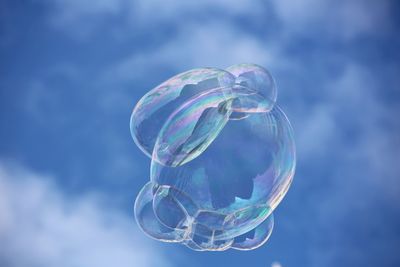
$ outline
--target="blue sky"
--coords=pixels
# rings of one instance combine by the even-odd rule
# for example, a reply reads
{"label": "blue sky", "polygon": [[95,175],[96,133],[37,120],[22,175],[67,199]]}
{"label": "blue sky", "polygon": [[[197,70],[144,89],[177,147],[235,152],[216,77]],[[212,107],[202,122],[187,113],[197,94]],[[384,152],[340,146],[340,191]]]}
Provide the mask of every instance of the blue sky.
{"label": "blue sky", "polygon": [[[156,0],[103,0],[95,1],[63,0],[7,1],[0,1],[0,244],[0,266],[11,266],[216,266],[277,266],[400,266],[400,227],[400,119],[400,66],[399,3],[395,1],[321,1],[315,0],[245,1],[211,0],[198,1]],[[295,133],[298,155],[297,170],[291,189],[275,212],[275,228],[268,243],[257,250],[246,252],[198,253],[179,245],[166,244],[151,240],[139,231],[133,218],[133,203],[135,196],[148,179],[149,161],[134,144],[129,134],[129,116],[135,104],[143,94],[174,74],[193,68],[209,66],[222,68],[241,62],[256,63],[269,69],[276,79],[278,87],[278,101],[291,120]]]}

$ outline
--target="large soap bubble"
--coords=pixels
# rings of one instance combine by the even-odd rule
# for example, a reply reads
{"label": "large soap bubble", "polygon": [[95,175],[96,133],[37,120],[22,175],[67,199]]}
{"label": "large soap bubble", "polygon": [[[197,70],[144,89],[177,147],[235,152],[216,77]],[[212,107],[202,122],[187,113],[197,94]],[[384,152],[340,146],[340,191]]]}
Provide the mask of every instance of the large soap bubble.
{"label": "large soap bubble", "polygon": [[195,69],[179,74],[163,83],[148,93],[138,102],[131,116],[131,132],[135,142],[143,152],[151,158],[150,180],[143,188],[137,197],[135,204],[135,217],[141,229],[150,236],[160,241],[181,243],[192,249],[202,251],[207,250],[220,251],[228,249],[249,250],[259,247],[267,241],[272,231],[274,222],[272,213],[287,192],[293,178],[295,166],[295,149],[292,130],[288,119],[276,103],[277,92],[274,80],[268,71],[261,67],[253,64],[238,64],[223,70],[212,68]]}

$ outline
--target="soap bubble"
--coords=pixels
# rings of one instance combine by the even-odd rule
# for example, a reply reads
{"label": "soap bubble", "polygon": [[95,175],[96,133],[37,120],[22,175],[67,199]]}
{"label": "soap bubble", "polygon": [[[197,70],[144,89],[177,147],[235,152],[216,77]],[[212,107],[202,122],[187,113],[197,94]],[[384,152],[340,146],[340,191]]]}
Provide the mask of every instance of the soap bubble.
{"label": "soap bubble", "polygon": [[197,94],[217,88],[232,86],[235,82],[235,76],[228,72],[214,68],[202,68],[200,69],[194,69],[177,75],[171,78],[150,91],[145,95],[141,99],[136,105],[131,117],[130,125],[132,137],[137,145],[147,156],[151,157],[156,139],[160,130],[168,116],[178,107]]}
{"label": "soap bubble", "polygon": [[136,105],[131,118],[131,132],[136,143],[147,156],[151,157],[150,180],[138,195],[135,204],[135,217],[141,229],[150,236],[160,241],[181,243],[192,249],[202,251],[206,250],[221,251],[231,248],[241,250],[255,249],[265,243],[271,234],[273,226],[273,217],[272,213],[287,192],[293,178],[295,166],[295,149],[292,130],[288,119],[276,103],[276,87],[272,76],[262,67],[252,64],[241,64],[228,67],[227,71],[209,68],[192,70],[178,75],[165,82],[148,93]]}

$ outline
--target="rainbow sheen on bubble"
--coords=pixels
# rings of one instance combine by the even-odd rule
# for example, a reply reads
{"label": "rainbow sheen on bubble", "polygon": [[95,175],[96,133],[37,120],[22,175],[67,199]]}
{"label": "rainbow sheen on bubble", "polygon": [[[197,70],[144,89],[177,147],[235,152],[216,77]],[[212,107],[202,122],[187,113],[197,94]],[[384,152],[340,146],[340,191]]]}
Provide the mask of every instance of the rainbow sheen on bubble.
{"label": "rainbow sheen on bubble", "polygon": [[137,104],[131,116],[131,131],[134,141],[144,153],[151,158],[150,175],[150,182],[146,184],[137,197],[135,204],[135,217],[141,229],[151,237],[161,241],[181,243],[194,250],[203,251],[221,251],[231,248],[241,250],[249,250],[257,248],[266,242],[271,234],[274,223],[272,212],[284,197],[290,186],[295,170],[295,148],[291,126],[285,114],[276,103],[277,92],[274,80],[270,73],[262,67],[252,64],[238,64],[223,70],[212,68],[195,69],[177,75],[158,86],[145,95]]}

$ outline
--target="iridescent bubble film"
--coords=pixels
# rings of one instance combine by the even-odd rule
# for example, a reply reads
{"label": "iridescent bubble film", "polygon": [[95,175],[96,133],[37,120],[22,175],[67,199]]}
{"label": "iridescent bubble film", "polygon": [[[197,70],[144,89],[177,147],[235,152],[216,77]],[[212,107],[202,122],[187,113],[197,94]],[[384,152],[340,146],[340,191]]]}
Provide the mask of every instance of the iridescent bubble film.
{"label": "iridescent bubble film", "polygon": [[238,64],[223,70],[212,68],[195,69],[176,75],[147,93],[138,103],[134,109],[131,118],[131,133],[136,144],[151,159],[150,170],[150,180],[137,196],[135,204],[135,217],[141,229],[151,237],[161,241],[181,243],[194,250],[203,251],[221,251],[231,248],[241,250],[249,250],[257,248],[266,242],[271,234],[274,224],[273,211],[285,195],[291,183],[295,168],[295,148],[291,126],[284,113],[276,103],[277,94],[274,79],[267,70],[254,64]]}

